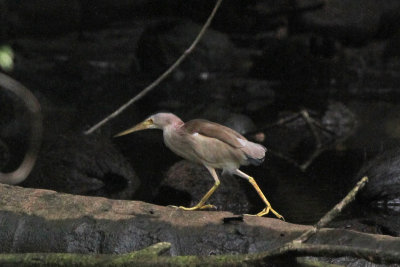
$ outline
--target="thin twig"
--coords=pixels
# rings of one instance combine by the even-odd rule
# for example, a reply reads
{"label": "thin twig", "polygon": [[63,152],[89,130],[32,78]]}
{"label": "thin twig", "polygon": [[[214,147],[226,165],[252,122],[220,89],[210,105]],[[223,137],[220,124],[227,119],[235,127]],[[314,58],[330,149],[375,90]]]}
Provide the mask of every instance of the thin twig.
{"label": "thin twig", "polygon": [[274,156],[282,159],[286,161],[291,164],[297,168],[301,169],[301,167],[297,162],[297,161],[287,156],[282,153],[275,151],[271,149],[268,149],[268,153]]}
{"label": "thin twig", "polygon": [[315,118],[310,117],[310,120],[313,124],[315,126],[324,132],[333,136],[338,137],[338,134],[333,131],[326,128],[325,126],[321,125],[321,123],[314,119]]}
{"label": "thin twig", "polygon": [[262,132],[271,128],[273,128],[279,125],[286,124],[291,122],[294,121],[300,117],[300,114],[298,113],[295,114],[288,117],[279,119],[278,121],[271,124],[266,125],[255,130],[246,133],[246,136],[249,136],[253,134],[258,134],[256,133]]}
{"label": "thin twig", "polygon": [[319,220],[317,224],[314,225],[312,229],[309,230],[304,233],[299,237],[292,242],[300,243],[298,242],[303,243],[306,241],[321,228],[325,226],[338,216],[345,207],[354,200],[356,195],[365,185],[368,181],[368,177],[363,177],[349,193],[337,204],[327,213]]}
{"label": "thin twig", "polygon": [[301,116],[303,117],[307,124],[315,139],[316,147],[312,154],[305,162],[300,165],[300,169],[304,172],[311,164],[323,151],[321,139],[317,131],[314,126],[313,122],[307,110],[304,109],[300,111]]}
{"label": "thin twig", "polygon": [[0,87],[12,92],[20,98],[28,109],[30,113],[31,117],[31,133],[29,141],[29,146],[27,151],[22,162],[18,168],[14,172],[4,173],[0,172],[0,183],[9,184],[17,184],[25,180],[31,171],[36,161],[38,152],[40,148],[42,137],[42,118],[39,101],[35,97],[28,89],[18,82],[4,74],[0,73]]}
{"label": "thin twig", "polygon": [[362,248],[353,248],[340,246],[322,245],[312,245],[304,243],[321,228],[325,226],[340,214],[341,211],[350,203],[354,200],[357,193],[364,187],[368,180],[368,177],[363,177],[349,193],[317,222],[312,228],[306,231],[297,238],[289,242],[278,248],[263,252],[250,255],[248,261],[249,263],[254,262],[260,263],[260,260],[267,262],[275,258],[284,258],[284,256],[306,256],[346,256],[350,255],[364,258],[371,261],[372,260],[379,262],[389,262],[398,261],[399,257],[399,253],[395,253],[391,252],[386,254],[381,254],[374,250]]}
{"label": "thin twig", "polygon": [[301,116],[303,117],[310,129],[316,141],[316,148],[319,149],[320,149],[321,145],[322,145],[320,137],[314,126],[309,114],[307,110],[304,109],[300,111]]}
{"label": "thin twig", "polygon": [[92,133],[104,124],[118,115],[124,111],[128,107],[135,102],[143,97],[174,71],[181,63],[194,49],[208,28],[212,21],[219,7],[223,0],[217,0],[217,1],[210,15],[197,36],[193,42],[187,50],[177,59],[175,63],[170,66],[167,70],[148,86],[122,106],[107,117],[92,127],[88,130],[83,133],[86,135],[88,135]]}
{"label": "thin twig", "polygon": [[308,157],[306,161],[299,165],[299,169],[303,172],[305,172],[307,169],[321,153],[326,149],[318,148],[314,150],[312,154]]}
{"label": "thin twig", "polygon": [[[348,248],[346,249],[339,246],[321,245],[312,245],[304,243],[321,228],[325,226],[338,216],[345,207],[354,200],[356,195],[365,185],[368,181],[368,177],[363,177],[349,193],[317,222],[313,227],[305,232],[297,238],[276,249],[256,254],[255,254],[253,259],[257,259],[262,258],[266,261],[272,258],[279,258],[289,254],[293,256],[319,256],[323,255],[346,256],[348,255],[362,257],[369,260],[373,257],[378,257],[377,262],[382,262],[382,257],[387,257],[377,254],[376,250],[360,249]],[[398,259],[398,253],[388,255],[387,261],[391,261],[394,259]]]}
{"label": "thin twig", "polygon": [[[328,129],[322,125],[318,121],[311,117],[309,112],[305,109],[304,109],[299,111],[299,112],[285,118],[280,118],[277,122],[270,124],[264,126],[253,131],[246,133],[246,136],[250,136],[267,130],[271,128],[290,123],[300,118],[303,118],[315,140],[315,148],[310,156],[302,163],[298,162],[290,157],[278,152],[273,151],[269,150],[270,153],[292,164],[303,172],[305,172],[308,168],[320,154],[326,150],[331,145],[340,142],[337,140],[335,140],[328,142],[323,143],[320,135],[317,130],[318,129],[333,136],[335,138],[339,137],[336,133]],[[340,140],[346,139],[349,135],[340,137]]]}

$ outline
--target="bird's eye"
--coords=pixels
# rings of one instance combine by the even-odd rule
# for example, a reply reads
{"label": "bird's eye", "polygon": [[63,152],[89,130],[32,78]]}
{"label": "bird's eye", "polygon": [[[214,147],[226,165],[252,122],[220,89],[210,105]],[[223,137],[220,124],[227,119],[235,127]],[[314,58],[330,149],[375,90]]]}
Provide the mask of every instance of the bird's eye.
{"label": "bird's eye", "polygon": [[153,119],[149,118],[151,119],[148,119],[148,122],[151,124],[153,124]]}

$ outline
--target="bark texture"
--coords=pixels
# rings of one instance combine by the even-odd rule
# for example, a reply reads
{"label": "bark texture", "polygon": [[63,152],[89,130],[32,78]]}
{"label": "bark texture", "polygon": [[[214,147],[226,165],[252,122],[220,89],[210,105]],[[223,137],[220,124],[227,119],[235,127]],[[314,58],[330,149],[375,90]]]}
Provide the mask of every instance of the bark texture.
{"label": "bark texture", "polygon": [[[115,200],[105,198],[63,194],[48,190],[20,188],[16,186],[0,185],[0,253],[52,252],[118,254],[139,250],[160,242],[171,242],[170,254],[174,256],[179,255],[198,255],[203,256],[225,254],[242,254],[262,252],[277,248],[298,237],[304,232],[312,228],[309,226],[292,224],[275,219],[249,216],[236,216],[228,212],[200,211],[185,211],[170,207],[164,207],[137,201]],[[348,230],[323,228],[308,240],[307,244],[337,245],[367,249],[379,249],[383,251],[400,251],[400,238],[362,233]]]}

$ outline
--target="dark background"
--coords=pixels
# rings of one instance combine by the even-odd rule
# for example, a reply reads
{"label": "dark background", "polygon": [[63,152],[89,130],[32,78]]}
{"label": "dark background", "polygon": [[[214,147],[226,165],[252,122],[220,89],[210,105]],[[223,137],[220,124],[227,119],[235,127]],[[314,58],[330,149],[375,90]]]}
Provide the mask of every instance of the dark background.
{"label": "dark background", "polygon": [[[145,0],[139,1],[77,0],[73,1],[35,0],[28,1],[4,0],[0,2],[0,43],[11,48],[14,54],[14,68],[6,72],[28,87],[40,101],[45,120],[44,140],[37,164],[23,186],[52,189],[75,194],[98,195],[114,198],[137,199],[160,204],[191,205],[212,185],[212,178],[201,168],[182,162],[163,145],[161,132],[150,131],[116,139],[111,136],[161,110],[173,112],[183,119],[206,118],[233,127],[251,140],[261,142],[270,150],[265,163],[259,167],[245,167],[244,171],[254,176],[274,208],[292,222],[313,223],[338,202],[364,173],[374,171],[369,187],[360,202],[362,209],[356,208],[347,214],[348,218],[362,218],[363,223],[373,221],[376,231],[395,235],[399,233],[397,215],[398,192],[389,188],[398,188],[397,149],[400,136],[400,93],[399,32],[400,2],[392,0],[342,0],[224,1],[211,26],[195,50],[169,78],[119,116],[92,135],[84,136],[83,132],[133,97],[165,70],[189,47],[216,3],[206,0],[165,1]],[[4,172],[13,170],[20,162],[26,150],[26,141],[29,135],[28,116],[22,103],[11,95],[0,92],[0,166]],[[212,199],[218,207],[240,213],[256,212],[263,207],[255,192],[243,179],[228,177],[224,189]],[[307,114],[313,119],[314,131],[303,114]],[[382,217],[382,213],[393,219],[392,224]]]}

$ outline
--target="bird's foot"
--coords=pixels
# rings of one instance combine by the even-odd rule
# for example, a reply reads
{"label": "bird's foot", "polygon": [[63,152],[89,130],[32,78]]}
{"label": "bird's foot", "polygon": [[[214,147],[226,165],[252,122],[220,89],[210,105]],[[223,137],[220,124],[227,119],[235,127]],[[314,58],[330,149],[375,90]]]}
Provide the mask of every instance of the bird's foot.
{"label": "bird's foot", "polygon": [[269,213],[270,212],[272,212],[277,218],[282,220],[285,221],[284,217],[274,210],[271,206],[268,206],[265,208],[260,212],[256,214],[256,216],[260,216],[260,217],[265,215]]}
{"label": "bird's foot", "polygon": [[200,205],[198,204],[192,207],[176,206],[172,206],[172,207],[190,211],[195,210],[212,209],[216,209],[218,208],[214,205],[210,204],[205,204],[207,205],[202,204]]}
{"label": "bird's foot", "polygon": [[285,221],[284,217],[277,212],[273,209],[272,208],[271,206],[268,206],[266,207],[260,212],[254,215],[246,214],[247,215],[253,216],[257,216],[261,217],[268,214],[270,212],[272,212],[277,218],[282,220]]}

